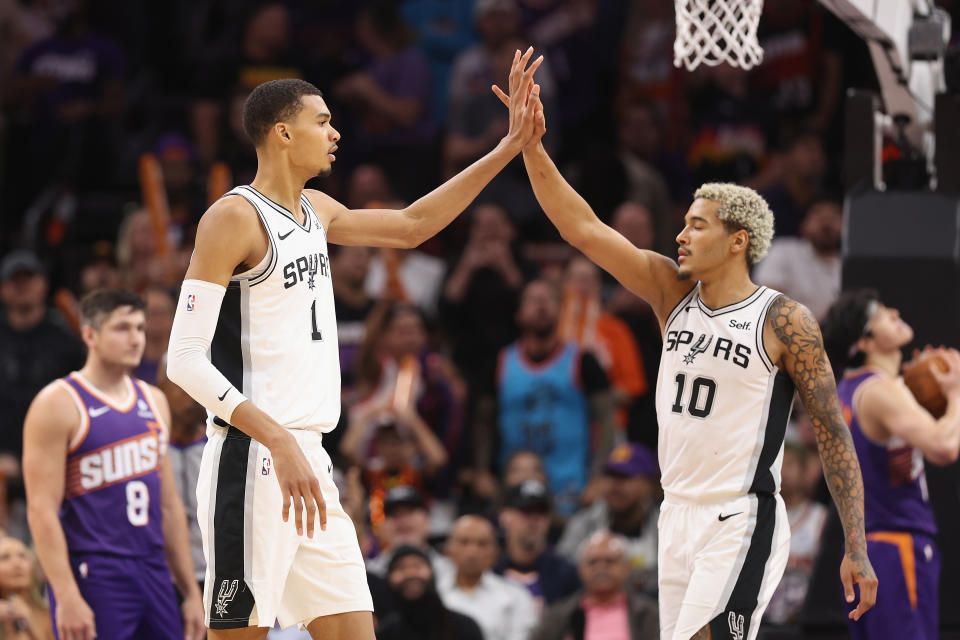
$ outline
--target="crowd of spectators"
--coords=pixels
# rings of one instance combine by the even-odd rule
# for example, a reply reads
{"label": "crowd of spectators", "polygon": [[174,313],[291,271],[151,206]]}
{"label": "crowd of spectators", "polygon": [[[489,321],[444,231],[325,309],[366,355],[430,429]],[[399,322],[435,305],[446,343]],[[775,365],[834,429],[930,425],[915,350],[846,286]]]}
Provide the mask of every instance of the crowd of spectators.
{"label": "crowd of spectators", "polygon": [[[488,87],[504,81],[514,50],[533,44],[547,59],[537,74],[549,129],[545,140],[565,174],[601,217],[637,246],[670,255],[694,186],[706,181],[737,181],[762,191],[775,211],[777,239],[753,276],[823,314],[840,289],[842,87],[873,84],[863,43],[813,0],[768,1],[760,24],[764,63],[750,72],[723,66],[684,72],[672,67],[673,2],[613,0],[287,0],[275,2],[193,0],[135,3],[119,0],[0,0],[0,451],[0,474],[6,482],[0,522],[10,537],[0,541],[0,626],[13,615],[38,621],[43,602],[29,580],[9,579],[8,566],[28,556],[20,473],[21,427],[28,404],[42,385],[81,366],[84,353],[75,334],[75,299],[99,287],[124,287],[142,294],[147,304],[147,349],[138,376],[164,389],[173,413],[171,456],[187,511],[197,509],[191,489],[203,443],[203,411],[164,376],[164,353],[197,222],[212,198],[217,172],[227,171],[230,186],[252,180],[257,160],[238,122],[243,99],[256,84],[278,77],[303,77],[323,90],[342,138],[334,173],[309,183],[352,207],[410,202],[489,150],[507,130],[507,113]],[[416,250],[330,247],[343,381],[343,421],[325,442],[368,561],[382,638],[485,638],[491,640],[533,637],[656,637],[657,425],[653,399],[660,349],[659,326],[649,307],[563,243],[537,206],[519,159],[493,180],[466,214]],[[796,620],[826,511],[812,499],[820,476],[809,422],[798,416],[788,436],[782,484],[795,537],[788,574],[768,613],[770,623]],[[159,235],[138,183],[137,160],[148,152],[160,162],[170,223]]]}

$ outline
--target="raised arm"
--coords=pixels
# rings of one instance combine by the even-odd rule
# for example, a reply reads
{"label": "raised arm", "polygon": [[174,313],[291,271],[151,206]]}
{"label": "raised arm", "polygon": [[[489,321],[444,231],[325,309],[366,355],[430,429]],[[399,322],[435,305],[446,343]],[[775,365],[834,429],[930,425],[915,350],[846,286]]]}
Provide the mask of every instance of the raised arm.
{"label": "raised arm", "polygon": [[444,228],[472,202],[480,192],[520,151],[532,135],[535,103],[528,100],[531,95],[535,98],[539,91],[533,84],[533,74],[542,61],[542,55],[527,66],[533,51],[532,46],[521,56],[519,50],[515,55],[510,75],[511,94],[515,97],[510,101],[510,120],[508,133],[494,149],[449,180],[402,210],[372,209],[350,210],[319,191],[306,191],[316,210],[329,212],[328,231],[330,241],[337,244],[378,246],[404,248],[417,246]]}
{"label": "raised arm", "polygon": [[658,253],[637,248],[619,233],[599,220],[590,206],[565,180],[540,143],[524,149],[523,155],[529,178],[538,202],[564,239],[613,276],[628,289],[649,303],[662,322],[676,303],[690,290],[692,283],[677,281],[677,266],[674,261]]}
{"label": "raised arm", "polygon": [[57,600],[57,617],[54,623],[57,627],[59,637],[91,639],[95,637],[94,614],[81,595],[70,565],[67,545],[59,514],[65,491],[66,460],[70,443],[81,428],[81,416],[67,392],[55,382],[40,392],[31,405],[24,423],[23,469],[28,508],[27,513],[29,525],[41,566]]}
{"label": "raised arm", "polygon": [[941,375],[941,386],[947,398],[947,411],[941,418],[937,419],[919,404],[900,379],[877,377],[863,388],[857,409],[862,421],[882,426],[887,433],[901,438],[910,445],[919,449],[927,460],[936,465],[947,465],[956,461],[960,452],[960,354],[951,349],[943,354],[950,366],[949,370]]}
{"label": "raised arm", "polygon": [[823,472],[843,524],[845,543],[845,553],[840,571],[847,602],[854,601],[853,583],[860,584],[860,603],[849,616],[857,621],[876,601],[877,579],[867,555],[864,525],[864,491],[860,467],[852,438],[842,414],[832,370],[824,349],[820,329],[814,317],[807,308],[781,295],[771,304],[764,329],[764,344],[772,360],[791,377],[815,428]]}

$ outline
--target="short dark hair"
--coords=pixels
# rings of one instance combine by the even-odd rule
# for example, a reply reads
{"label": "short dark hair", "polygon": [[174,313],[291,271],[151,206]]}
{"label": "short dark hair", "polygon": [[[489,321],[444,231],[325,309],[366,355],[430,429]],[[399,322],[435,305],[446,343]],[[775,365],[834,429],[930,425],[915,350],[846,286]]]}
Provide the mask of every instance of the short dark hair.
{"label": "short dark hair", "polygon": [[128,291],[116,289],[104,289],[94,291],[84,296],[80,303],[82,325],[89,326],[99,330],[103,323],[115,310],[125,307],[130,307],[135,311],[145,311],[145,301],[138,295]]}
{"label": "short dark hair", "polygon": [[822,331],[825,350],[837,377],[843,374],[844,369],[862,366],[865,361],[865,354],[853,348],[862,336],[868,335],[865,327],[869,321],[870,306],[880,301],[876,289],[859,289],[842,293],[830,308],[822,325]]}
{"label": "short dark hair", "polygon": [[243,129],[255,146],[260,145],[273,125],[294,116],[302,106],[302,96],[309,95],[323,96],[322,92],[311,83],[299,79],[287,78],[265,82],[254,88],[244,103],[242,118]]}

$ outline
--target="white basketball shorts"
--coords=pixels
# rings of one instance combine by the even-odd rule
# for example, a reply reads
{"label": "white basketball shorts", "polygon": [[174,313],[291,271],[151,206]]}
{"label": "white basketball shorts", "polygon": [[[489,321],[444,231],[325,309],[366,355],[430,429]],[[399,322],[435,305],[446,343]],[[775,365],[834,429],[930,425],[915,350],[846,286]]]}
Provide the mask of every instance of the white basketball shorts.
{"label": "white basketball shorts", "polygon": [[291,430],[317,476],[326,505],[327,520],[326,531],[321,531],[318,517],[313,538],[297,535],[293,508],[286,523],[282,519],[282,497],[269,449],[233,427],[213,427],[203,453],[197,490],[199,519],[207,565],[204,589],[205,620],[210,629],[230,629],[252,626],[273,627],[276,618],[282,627],[308,623],[320,616],[373,609],[365,568],[353,523],[343,509],[332,477],[331,459],[322,446],[320,433],[304,430]]}
{"label": "white basketball shorts", "polygon": [[718,504],[680,504],[664,502],[660,514],[658,560],[661,640],[688,640],[703,627],[709,625],[713,639],[752,640],[756,638],[762,616],[784,572],[789,554],[790,531],[785,506],[780,496],[751,494]]}

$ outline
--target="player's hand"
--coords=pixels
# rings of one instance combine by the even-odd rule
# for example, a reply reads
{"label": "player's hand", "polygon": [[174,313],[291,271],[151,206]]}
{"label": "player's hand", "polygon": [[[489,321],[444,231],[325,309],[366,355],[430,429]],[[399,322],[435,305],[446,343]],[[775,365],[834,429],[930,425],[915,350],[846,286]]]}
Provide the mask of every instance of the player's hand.
{"label": "player's hand", "polygon": [[[518,88],[514,88],[514,72],[518,64],[516,54],[510,76],[510,95],[505,94],[496,84],[490,87],[497,97],[511,110],[511,117],[514,112],[513,102],[522,97],[526,100],[525,108],[530,110],[526,115],[532,120],[528,123],[533,126],[530,135],[523,137],[525,141],[523,148],[530,148],[539,143],[546,131],[544,111],[539,96],[541,87],[537,84],[533,84],[532,77],[525,85],[521,76]],[[517,95],[516,91],[523,89],[528,86],[529,95]],[[543,56],[540,56],[531,67],[538,66],[543,61]],[[524,55],[532,53],[532,49]]]}
{"label": "player's hand", "polygon": [[509,97],[495,84],[491,89],[509,107],[509,128],[505,141],[518,152],[530,141],[535,129],[536,106],[539,102],[539,86],[533,83],[533,74],[543,61],[542,55],[527,66],[533,52],[532,46],[521,56],[519,50],[515,53],[509,77]]}
{"label": "player's hand", "polygon": [[57,600],[56,617],[56,623],[59,639],[64,640],[91,640],[97,637],[93,611],[77,592],[75,595],[65,597]]}
{"label": "player's hand", "polygon": [[288,522],[291,505],[294,511],[296,529],[299,536],[303,534],[305,517],[307,536],[313,538],[315,518],[319,514],[321,530],[326,530],[327,515],[325,502],[321,492],[319,481],[297,442],[292,435],[286,433],[284,438],[271,451],[283,501],[282,516],[284,522]]}
{"label": "player's hand", "polygon": [[181,611],[183,620],[184,640],[204,640],[206,629],[204,621],[204,609],[202,601],[202,597],[198,589],[185,598],[181,606]]}
{"label": "player's hand", "polygon": [[942,357],[948,366],[948,370],[942,373],[936,365],[930,368],[931,373],[939,385],[944,395],[948,398],[952,396],[960,396],[960,353],[956,349],[948,348],[940,348],[935,350],[938,355]]}
{"label": "player's hand", "polygon": [[856,621],[875,604],[877,595],[878,581],[872,566],[865,552],[848,553],[844,555],[840,569],[840,575],[847,603],[854,603],[855,597],[854,584],[858,584],[860,597],[859,603],[854,610],[850,612],[849,618]]}

